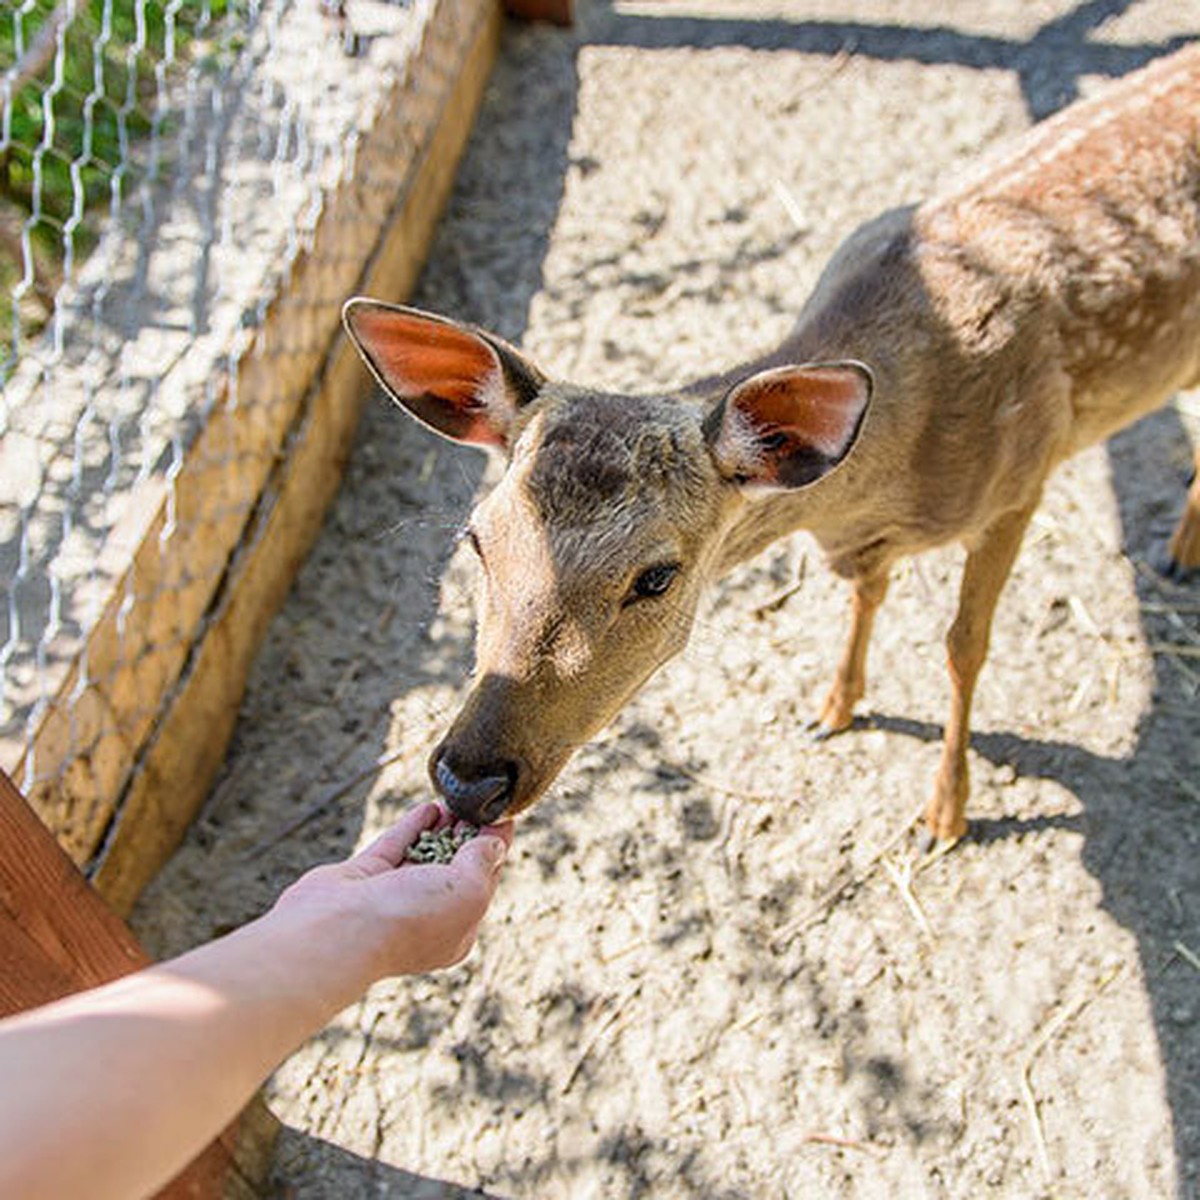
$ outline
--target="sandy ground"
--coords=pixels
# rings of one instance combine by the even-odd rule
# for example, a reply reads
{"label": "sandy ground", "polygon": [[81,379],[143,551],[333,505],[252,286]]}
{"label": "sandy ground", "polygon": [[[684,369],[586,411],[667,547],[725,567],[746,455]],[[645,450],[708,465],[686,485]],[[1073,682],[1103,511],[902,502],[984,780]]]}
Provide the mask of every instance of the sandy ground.
{"label": "sandy ground", "polygon": [[[516,854],[473,957],[445,975],[382,984],[286,1063],[270,1083],[270,1102],[285,1124],[274,1181],[282,1197],[811,1197],[1197,1197],[1200,1183],[1200,590],[1163,585],[1145,566],[1177,516],[1200,423],[1195,394],[1073,462],[1055,478],[1003,599],[976,707],[971,839],[914,878],[904,828],[931,784],[948,697],[941,640],[953,610],[960,552],[929,554],[900,572],[876,630],[869,693],[857,729],[817,747],[799,732],[836,663],[847,599],[805,536],[779,544],[714,591],[687,653],[658,676],[520,826]],[[887,0],[614,4],[585,0],[576,30],[512,29],[416,302],[510,336],[553,373],[610,388],[668,387],[769,348],[784,334],[832,247],[862,218],[920,195],[977,153],[1200,28],[1197,3],[962,0],[913,25]],[[227,765],[201,820],[136,912],[136,929],[157,954],[175,952],[254,915],[303,868],[354,848],[427,789],[423,760],[462,698],[471,657],[470,563],[453,554],[453,534],[485,480],[483,458],[439,441],[378,399],[367,414],[342,494],[259,659]],[[382,754],[399,757],[371,780],[344,788]],[[800,571],[803,586],[779,605],[769,603]]]}

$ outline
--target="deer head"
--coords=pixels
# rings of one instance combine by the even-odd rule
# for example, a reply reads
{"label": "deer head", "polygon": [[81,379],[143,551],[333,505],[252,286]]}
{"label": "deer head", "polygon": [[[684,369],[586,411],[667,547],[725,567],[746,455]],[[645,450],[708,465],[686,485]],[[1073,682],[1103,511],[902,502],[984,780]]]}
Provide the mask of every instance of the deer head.
{"label": "deer head", "polygon": [[456,816],[479,823],[518,813],[540,797],[577,747],[601,730],[656,669],[685,647],[703,589],[724,564],[721,548],[730,528],[764,497],[816,486],[849,453],[859,433],[870,395],[870,373],[856,363],[780,367],[752,374],[705,408],[677,397],[633,397],[601,393],[552,381],[516,349],[488,333],[411,309],[355,298],[344,309],[346,329],[386,392],[412,415],[445,438],[503,453],[508,464],[501,480],[471,513],[463,535],[479,559],[475,685],[450,729],[430,758],[432,782]]}

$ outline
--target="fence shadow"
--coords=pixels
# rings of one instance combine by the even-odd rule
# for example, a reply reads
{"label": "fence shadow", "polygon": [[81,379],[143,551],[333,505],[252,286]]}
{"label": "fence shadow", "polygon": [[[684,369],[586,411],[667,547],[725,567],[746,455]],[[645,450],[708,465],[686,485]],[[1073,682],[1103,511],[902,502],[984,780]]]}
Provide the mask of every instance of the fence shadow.
{"label": "fence shadow", "polygon": [[1017,78],[1031,119],[1042,120],[1080,97],[1080,79],[1087,74],[1118,78],[1185,44],[1186,37],[1138,44],[1104,44],[1089,38],[1100,25],[1132,8],[1134,0],[1089,0],[1058,18],[1045,22],[1027,40],[967,32],[944,25],[919,26],[900,23],[675,16],[665,12],[650,17],[614,13],[606,0],[603,27],[596,40],[608,44],[648,49],[737,47],[765,51],[790,51],[829,56],[850,55],[886,61],[1013,71]]}

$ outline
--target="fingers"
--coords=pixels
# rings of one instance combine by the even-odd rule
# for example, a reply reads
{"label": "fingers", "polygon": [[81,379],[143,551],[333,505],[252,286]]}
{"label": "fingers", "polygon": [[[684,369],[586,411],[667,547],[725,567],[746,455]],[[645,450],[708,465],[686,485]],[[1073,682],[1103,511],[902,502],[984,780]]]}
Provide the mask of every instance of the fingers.
{"label": "fingers", "polygon": [[481,838],[490,838],[502,842],[504,847],[504,854],[500,854],[499,861],[502,862],[506,853],[511,847],[514,836],[514,824],[511,819],[494,824],[483,826],[479,829],[477,836],[473,841],[477,841]]}
{"label": "fingers", "polygon": [[367,874],[376,874],[398,867],[404,859],[405,854],[423,831],[435,827],[442,815],[442,809],[434,802],[425,802],[406,812],[388,829],[350,860],[350,864],[360,868]]}
{"label": "fingers", "polygon": [[482,833],[460,847],[456,854],[452,865],[460,869],[487,876],[497,872],[506,858],[510,841],[493,833]]}
{"label": "fingers", "polygon": [[[439,805],[429,802],[417,806],[403,815],[398,821],[345,864],[353,873],[368,876],[379,874],[400,866],[408,850],[424,830],[435,829],[448,818]],[[489,880],[498,872],[513,838],[512,821],[482,827],[476,836],[461,846],[452,864],[467,875]]]}
{"label": "fingers", "polygon": [[513,822],[506,821],[501,823],[481,827],[475,837],[464,843],[455,854],[454,865],[461,863],[468,868],[488,874],[495,873],[503,863],[513,840]]}
{"label": "fingers", "polygon": [[449,867],[469,885],[482,888],[486,902],[490,902],[513,837],[512,822],[505,822],[499,825],[483,827],[477,835],[459,848]]}

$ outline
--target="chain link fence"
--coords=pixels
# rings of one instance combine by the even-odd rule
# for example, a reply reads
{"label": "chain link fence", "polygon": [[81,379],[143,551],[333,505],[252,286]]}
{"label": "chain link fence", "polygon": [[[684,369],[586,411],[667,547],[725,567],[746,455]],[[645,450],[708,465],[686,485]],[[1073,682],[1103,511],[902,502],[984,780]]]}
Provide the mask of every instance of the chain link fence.
{"label": "chain link fence", "polygon": [[307,418],[311,392],[337,336],[340,305],[359,286],[377,243],[422,154],[489,4],[478,0],[7,0],[0,17],[0,760],[78,863],[96,868],[126,816],[125,805],[167,707],[185,680],[277,474]]}

